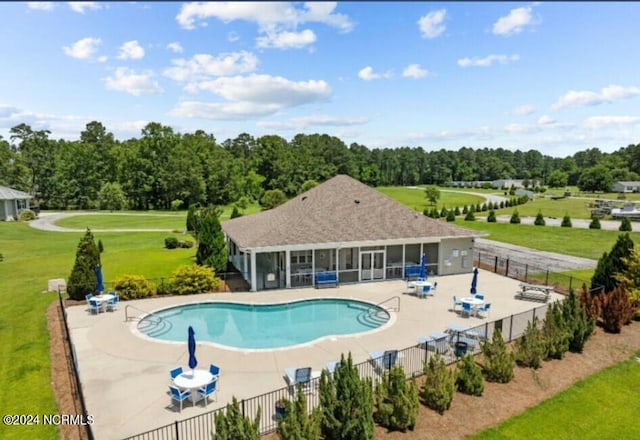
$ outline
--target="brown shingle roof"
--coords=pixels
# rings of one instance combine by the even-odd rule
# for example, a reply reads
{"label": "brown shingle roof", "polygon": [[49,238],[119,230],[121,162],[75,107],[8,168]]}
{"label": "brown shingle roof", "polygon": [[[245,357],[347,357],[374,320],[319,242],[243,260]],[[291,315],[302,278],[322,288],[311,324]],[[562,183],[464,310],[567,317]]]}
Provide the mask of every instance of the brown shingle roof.
{"label": "brown shingle roof", "polygon": [[376,190],[346,175],[338,175],[273,209],[247,216],[240,217],[222,222],[223,229],[238,246],[245,248],[266,247],[271,246],[402,239],[433,237],[480,237],[481,233],[427,217],[399,203]]}

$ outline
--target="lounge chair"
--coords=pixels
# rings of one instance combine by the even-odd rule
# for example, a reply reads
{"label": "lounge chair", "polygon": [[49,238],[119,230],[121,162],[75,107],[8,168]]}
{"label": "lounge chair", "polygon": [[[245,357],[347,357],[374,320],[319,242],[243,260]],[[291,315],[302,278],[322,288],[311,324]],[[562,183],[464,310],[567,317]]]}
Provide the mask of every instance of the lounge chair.
{"label": "lounge chair", "polygon": [[449,352],[451,347],[450,348],[449,341],[450,335],[446,333],[438,332],[432,332],[429,336],[417,338],[420,345],[424,344],[424,348],[428,350],[432,347],[434,352],[438,352],[442,354],[445,354]]}
{"label": "lounge chair", "polygon": [[387,350],[383,352],[379,351],[370,353],[370,358],[373,363],[375,368],[380,371],[389,370],[396,365],[397,360],[399,356],[398,354],[398,350]]}
{"label": "lounge chair", "polygon": [[286,375],[286,379],[292,391],[292,394],[295,395],[296,390],[299,384],[303,390],[312,390],[311,383],[312,379],[316,379],[320,376],[320,372],[313,372],[311,367],[303,367],[301,368],[286,368],[285,371]]}
{"label": "lounge chair", "polygon": [[171,385],[169,387],[172,399],[172,404],[174,400],[179,401],[180,413],[182,410],[183,401],[187,399],[191,396],[191,392],[187,390],[182,390],[175,386]]}
{"label": "lounge chair", "polygon": [[198,389],[197,391],[200,396],[205,403],[205,408],[207,405],[209,395],[210,396],[216,394],[216,396],[214,400],[217,401],[217,380],[214,379],[214,380],[210,382],[203,387]]}

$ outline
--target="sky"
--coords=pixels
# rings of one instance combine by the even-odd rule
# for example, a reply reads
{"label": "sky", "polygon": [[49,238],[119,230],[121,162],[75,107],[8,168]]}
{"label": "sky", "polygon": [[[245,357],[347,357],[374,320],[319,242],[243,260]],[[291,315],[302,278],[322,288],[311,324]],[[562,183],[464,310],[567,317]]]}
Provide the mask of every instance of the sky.
{"label": "sky", "polygon": [[593,147],[609,153],[640,141],[640,35],[637,31],[640,3],[632,2],[355,2],[1,2],[2,30],[0,41],[0,136],[9,141],[11,128],[24,122],[36,130],[51,130],[51,139],[77,140],[88,122],[99,121],[118,139],[140,138],[143,126],[156,121],[183,134],[203,130],[222,142],[245,132],[255,137],[274,134],[290,140],[298,133],[324,133],[371,148],[422,147],[425,151],[491,148],[527,151],[533,149],[554,157],[564,157]]}

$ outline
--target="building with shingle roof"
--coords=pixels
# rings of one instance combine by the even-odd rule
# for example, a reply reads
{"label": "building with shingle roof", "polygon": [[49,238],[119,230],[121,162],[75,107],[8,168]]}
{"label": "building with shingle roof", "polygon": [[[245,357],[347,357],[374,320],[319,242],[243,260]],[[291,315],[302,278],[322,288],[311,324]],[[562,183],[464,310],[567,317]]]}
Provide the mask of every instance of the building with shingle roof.
{"label": "building with shingle roof", "polygon": [[241,217],[222,222],[230,252],[230,259],[251,285],[252,291],[274,288],[285,288],[315,285],[319,273],[334,272],[339,283],[405,278],[408,268],[419,265],[422,253],[426,255],[428,273],[442,275],[471,272],[472,268],[473,242],[475,238],[485,234],[425,216],[399,203],[376,190],[346,175],[338,175],[275,208],[255,214]]}
{"label": "building with shingle roof", "polygon": [[0,220],[7,221],[18,219],[21,210],[29,208],[29,201],[33,197],[27,193],[4,186],[0,186]]}

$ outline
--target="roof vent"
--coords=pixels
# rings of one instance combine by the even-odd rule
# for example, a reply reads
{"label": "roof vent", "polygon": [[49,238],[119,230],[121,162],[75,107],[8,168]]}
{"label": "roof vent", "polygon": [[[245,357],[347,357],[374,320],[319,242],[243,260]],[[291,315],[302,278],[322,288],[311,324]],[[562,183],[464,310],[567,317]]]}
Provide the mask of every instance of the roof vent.
{"label": "roof vent", "polygon": [[354,201],[357,205],[358,203],[359,205],[360,201],[359,199],[355,199]]}
{"label": "roof vent", "polygon": [[304,196],[300,199],[303,201],[307,199],[307,196]]}

